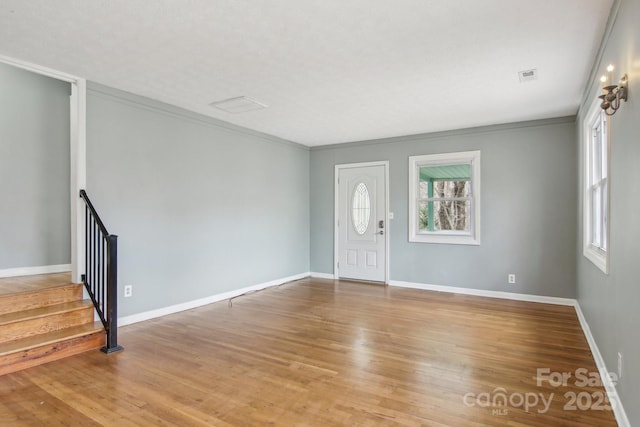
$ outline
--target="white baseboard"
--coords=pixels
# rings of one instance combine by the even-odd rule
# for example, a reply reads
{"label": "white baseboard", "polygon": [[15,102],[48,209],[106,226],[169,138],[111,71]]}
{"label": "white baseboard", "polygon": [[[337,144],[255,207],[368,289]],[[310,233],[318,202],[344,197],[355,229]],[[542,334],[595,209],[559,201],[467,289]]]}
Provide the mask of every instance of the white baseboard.
{"label": "white baseboard", "polygon": [[60,265],[51,265],[45,266],[27,267],[6,269],[0,270],[0,278],[4,278],[13,277],[34,275],[47,274],[66,272],[71,272],[71,264],[62,264]]}
{"label": "white baseboard", "polygon": [[322,273],[316,272],[312,272],[308,274],[310,274],[310,277],[315,278],[325,279],[334,280],[335,278],[336,277],[332,274]]}
{"label": "white baseboard", "polygon": [[118,326],[124,326],[183,311],[195,308],[231,298],[253,291],[256,291],[283,284],[288,282],[305,278],[310,276],[310,272],[306,272],[300,274],[270,281],[239,289],[218,294],[203,298],[165,307],[144,312],[118,318]]}
{"label": "white baseboard", "polygon": [[575,299],[543,296],[507,292],[466,288],[455,287],[399,281],[390,281],[388,285],[393,286],[433,291],[477,296],[522,301],[543,303],[570,306],[574,306],[578,303]]}
{"label": "white baseboard", "polygon": [[612,381],[603,358],[592,334],[589,326],[578,302],[576,302],[575,309],[580,323],[592,353],[606,392],[613,408],[614,415],[619,426],[620,427],[629,427],[631,426],[621,401],[618,396],[616,388]]}

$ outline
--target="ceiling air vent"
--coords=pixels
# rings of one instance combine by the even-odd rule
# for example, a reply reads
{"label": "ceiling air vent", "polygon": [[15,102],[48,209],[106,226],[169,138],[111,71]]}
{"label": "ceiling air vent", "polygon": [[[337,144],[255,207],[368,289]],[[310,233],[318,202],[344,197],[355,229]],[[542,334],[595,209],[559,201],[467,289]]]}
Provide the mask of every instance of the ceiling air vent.
{"label": "ceiling air vent", "polygon": [[241,113],[256,110],[263,109],[268,107],[267,105],[245,96],[240,96],[210,103],[209,105],[229,113]]}
{"label": "ceiling air vent", "polygon": [[521,83],[530,81],[537,80],[538,74],[537,69],[528,69],[530,70],[519,71],[518,73],[519,79]]}

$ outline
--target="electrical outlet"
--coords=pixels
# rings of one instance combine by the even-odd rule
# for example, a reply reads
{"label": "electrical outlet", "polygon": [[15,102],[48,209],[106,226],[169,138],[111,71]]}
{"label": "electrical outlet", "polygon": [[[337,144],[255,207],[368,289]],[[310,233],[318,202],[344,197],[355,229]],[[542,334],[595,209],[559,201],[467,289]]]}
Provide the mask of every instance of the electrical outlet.
{"label": "electrical outlet", "polygon": [[515,274],[509,274],[508,277],[508,283],[511,284],[515,284],[516,282],[516,278]]}
{"label": "electrical outlet", "polygon": [[131,297],[132,295],[132,285],[128,285],[124,286],[124,297]]}
{"label": "electrical outlet", "polygon": [[623,371],[623,357],[622,353],[618,352],[618,379],[619,381],[622,377]]}

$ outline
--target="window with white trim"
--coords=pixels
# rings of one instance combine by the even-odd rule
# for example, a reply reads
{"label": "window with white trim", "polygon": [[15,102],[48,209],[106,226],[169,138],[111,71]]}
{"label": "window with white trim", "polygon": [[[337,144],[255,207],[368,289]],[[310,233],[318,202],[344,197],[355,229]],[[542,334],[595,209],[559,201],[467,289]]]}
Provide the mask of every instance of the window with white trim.
{"label": "window with white trim", "polygon": [[583,232],[583,255],[590,260],[604,272],[608,274],[609,220],[609,181],[608,177],[609,149],[608,122],[606,114],[600,107],[600,101],[595,101],[585,118],[583,132],[584,142],[583,146],[584,156],[584,188],[583,219],[584,223]]}
{"label": "window with white trim", "polygon": [[409,157],[409,242],[457,244],[480,245],[480,151],[463,152],[415,156]]}

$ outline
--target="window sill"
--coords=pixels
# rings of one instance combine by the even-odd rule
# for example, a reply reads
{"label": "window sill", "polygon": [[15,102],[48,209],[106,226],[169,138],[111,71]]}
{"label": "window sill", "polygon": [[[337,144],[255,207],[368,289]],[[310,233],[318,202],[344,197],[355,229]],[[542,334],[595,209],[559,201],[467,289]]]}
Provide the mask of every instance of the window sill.
{"label": "window sill", "polygon": [[476,236],[468,235],[442,234],[443,235],[435,234],[419,234],[417,235],[411,235],[409,238],[409,242],[418,243],[446,244],[469,245],[480,245],[480,239],[475,237]]}
{"label": "window sill", "polygon": [[608,258],[607,254],[595,249],[589,245],[584,247],[583,255],[589,260],[605,274],[608,274]]}

